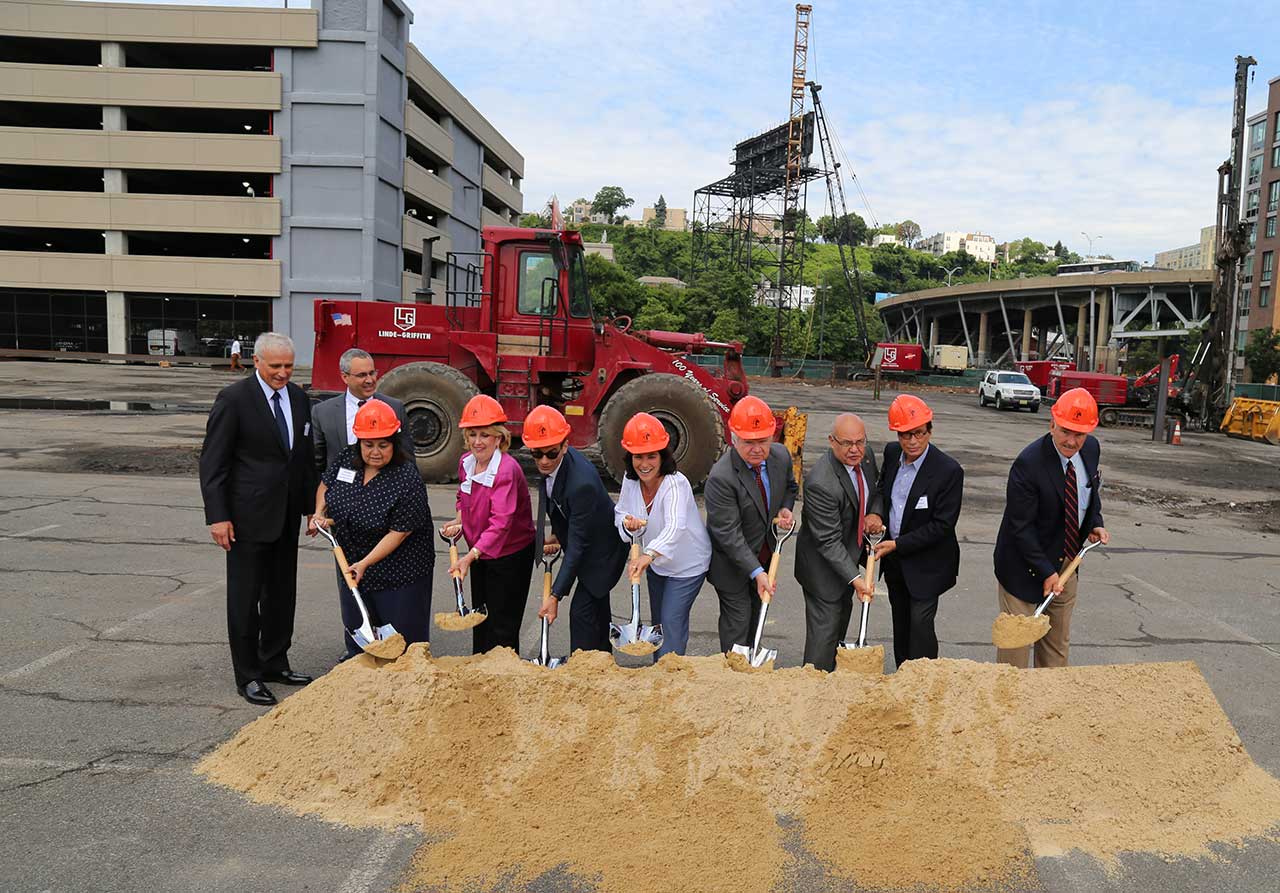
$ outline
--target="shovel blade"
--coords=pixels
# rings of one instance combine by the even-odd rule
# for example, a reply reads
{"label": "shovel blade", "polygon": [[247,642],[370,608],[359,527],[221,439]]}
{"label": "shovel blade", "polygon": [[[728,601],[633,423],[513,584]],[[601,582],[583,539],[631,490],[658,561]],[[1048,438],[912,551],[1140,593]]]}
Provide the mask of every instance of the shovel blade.
{"label": "shovel blade", "polygon": [[567,657],[549,657],[544,665],[541,657],[530,659],[529,662],[539,666],[544,666],[549,669],[553,669],[561,666],[567,661]]}
{"label": "shovel blade", "polygon": [[664,636],[660,623],[652,626],[641,626],[638,633],[638,640],[652,644],[656,648],[660,648],[664,640]]}
{"label": "shovel blade", "polygon": [[369,631],[373,632],[373,636],[369,636],[365,627],[355,630],[348,630],[349,633],[357,644],[364,648],[372,644],[376,641],[387,639],[398,632],[392,624],[386,624]]}
{"label": "shovel blade", "polygon": [[760,648],[750,659],[751,665],[757,668],[775,660],[778,653],[776,649],[772,649]]}
{"label": "shovel blade", "polygon": [[622,624],[615,624],[611,623],[609,633],[610,641],[615,647],[625,645],[633,644],[639,641],[639,637],[641,628],[632,623]]}

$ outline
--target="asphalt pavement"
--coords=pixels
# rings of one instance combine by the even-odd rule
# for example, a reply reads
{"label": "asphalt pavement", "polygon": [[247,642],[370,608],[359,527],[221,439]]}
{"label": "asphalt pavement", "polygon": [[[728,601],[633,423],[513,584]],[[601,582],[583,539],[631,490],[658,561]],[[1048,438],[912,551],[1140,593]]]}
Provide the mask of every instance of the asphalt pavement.
{"label": "asphalt pavement", "polygon": [[[6,362],[0,409],[0,582],[5,647],[0,654],[0,889],[16,891],[387,891],[396,889],[420,839],[414,831],[350,830],[256,805],[193,776],[193,764],[261,712],[239,699],[232,684],[226,643],[222,553],[208,540],[194,468],[207,406],[233,375],[219,370]],[[1152,443],[1145,432],[1102,430],[1104,498],[1112,545],[1089,555],[1073,625],[1073,664],[1196,661],[1255,761],[1280,776],[1280,560],[1280,448],[1189,431],[1181,448]],[[934,442],[966,467],[960,582],[942,601],[937,622],[943,655],[991,661],[990,625],[997,608],[990,558],[1010,460],[1048,427],[1049,415],[980,409],[972,394],[923,393],[935,410]],[[1259,840],[1209,863],[1129,857],[1118,876],[1077,855],[1038,862],[1041,889],[1049,891],[1274,891],[1280,868],[1280,845]],[[308,540],[301,551],[293,668],[318,675],[329,670],[342,647],[330,555]],[[877,404],[866,389],[834,388],[795,382],[758,382],[752,389],[778,409],[792,403],[810,413],[806,462],[820,457],[832,418],[840,411],[859,412],[877,449],[888,436],[885,414],[891,391]],[[803,607],[787,553],[766,635],[784,667],[798,665],[803,648]],[[716,596],[706,586],[693,610],[690,654],[716,651]],[[788,890],[833,890],[818,865],[788,878]],[[871,640],[888,645],[888,599],[879,598],[871,609]],[[435,654],[467,652],[469,635],[433,632]],[[432,486],[429,495],[438,522],[452,515],[453,487]],[[582,878],[542,877],[529,890],[592,889]],[[521,638],[525,655],[536,650],[535,597],[531,597]],[[73,401],[59,407],[7,408],[15,399]],[[567,624],[555,625],[552,650],[567,650]],[[625,584],[612,597],[615,615],[629,609]]]}

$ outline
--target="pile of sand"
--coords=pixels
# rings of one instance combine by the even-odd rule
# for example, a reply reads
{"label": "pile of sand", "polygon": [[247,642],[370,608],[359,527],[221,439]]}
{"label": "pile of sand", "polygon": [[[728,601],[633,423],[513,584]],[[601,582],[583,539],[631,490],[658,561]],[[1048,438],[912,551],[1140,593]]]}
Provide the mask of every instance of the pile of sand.
{"label": "pile of sand", "polygon": [[504,650],[473,658],[431,658],[425,645],[414,644],[399,661],[382,664],[365,656],[346,662],[253,723],[200,764],[198,771],[261,802],[355,826],[417,823],[432,839],[414,859],[413,886],[484,890],[499,882],[523,883],[557,868],[581,876],[604,891],[686,890],[713,893],[771,889],[791,863],[783,838],[795,834],[832,876],[877,889],[1027,886],[1033,856],[1077,849],[1109,862],[1128,850],[1201,857],[1209,843],[1270,835],[1280,817],[1280,783],[1253,763],[1193,663],[1019,671],[1006,666],[954,660],[912,661],[891,677],[790,668],[756,675],[733,672],[724,657],[686,658],[668,654],[652,667],[625,670],[604,653],[579,653],[554,672],[531,664]]}
{"label": "pile of sand", "polygon": [[406,649],[406,642],[402,634],[397,632],[384,639],[377,640],[364,647],[365,652],[379,658],[390,660],[398,658]]}
{"label": "pile of sand", "polygon": [[1018,615],[1002,612],[997,617],[992,626],[992,642],[999,649],[1013,649],[1028,646],[1038,641],[1048,633],[1051,623],[1048,615],[1043,614],[1039,616],[1025,615]]}
{"label": "pile of sand", "polygon": [[884,670],[884,646],[877,645],[858,648],[852,648],[838,647],[836,653],[836,669],[840,671],[848,671],[873,674],[882,674]]}

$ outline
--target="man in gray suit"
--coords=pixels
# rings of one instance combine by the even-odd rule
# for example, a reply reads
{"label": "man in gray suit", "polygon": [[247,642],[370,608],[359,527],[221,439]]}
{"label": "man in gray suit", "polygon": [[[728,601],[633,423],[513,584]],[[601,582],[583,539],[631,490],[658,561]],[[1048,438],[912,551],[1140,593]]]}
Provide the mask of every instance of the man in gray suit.
{"label": "man in gray suit", "polygon": [[773,529],[774,517],[786,528],[793,523],[792,509],[799,491],[787,448],[774,441],[774,417],[768,406],[757,397],[747,396],[734,405],[729,421],[733,444],[713,466],[705,483],[704,496],[712,553],[707,577],[717,592],[720,604],[719,633],[721,652],[727,652],[736,644],[750,644],[763,600],[774,595],[766,573],[776,541]]}
{"label": "man in gray suit", "polygon": [[796,547],[795,575],[802,588],[806,609],[806,639],[803,662],[829,672],[834,670],[837,645],[847,634],[855,591],[860,601],[870,601],[875,581],[862,581],[857,567],[865,561],[864,533],[883,530],[883,498],[877,485],[878,477],[874,452],[868,448],[864,423],[856,414],[848,413],[836,417],[829,438],[830,449],[805,476],[804,519]]}
{"label": "man in gray suit", "polygon": [[[353,347],[342,354],[339,361],[340,372],[347,388],[343,393],[320,403],[312,409],[313,434],[316,469],[322,475],[343,449],[356,442],[352,429],[356,412],[370,399],[376,398],[391,406],[401,423],[401,446],[409,456],[413,457],[413,445],[402,401],[376,391],[377,375],[374,362],[369,352]],[[359,627],[360,613],[340,572],[335,569],[344,627],[345,651],[341,661],[359,654],[361,650],[345,630]]]}

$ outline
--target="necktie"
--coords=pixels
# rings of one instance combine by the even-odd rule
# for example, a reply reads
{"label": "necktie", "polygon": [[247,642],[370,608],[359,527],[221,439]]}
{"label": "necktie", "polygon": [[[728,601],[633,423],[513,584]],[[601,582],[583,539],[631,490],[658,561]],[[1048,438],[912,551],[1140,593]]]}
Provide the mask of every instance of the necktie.
{"label": "necktie", "polygon": [[865,508],[866,504],[865,487],[865,479],[859,464],[856,468],[858,497],[858,505],[857,540],[858,546],[860,549],[864,536]]}
{"label": "necktie", "polygon": [[547,492],[545,482],[538,487],[538,499],[537,520],[535,532],[535,560],[541,560],[543,552],[543,547],[545,540],[545,525],[547,521]]}
{"label": "necktie", "polygon": [[362,407],[368,402],[367,399],[363,399],[358,401],[358,408]]}
{"label": "necktie", "polygon": [[281,440],[287,451],[291,448],[290,440],[287,422],[283,410],[279,392],[275,391],[272,396],[273,409]]}
{"label": "necktie", "polygon": [[1064,528],[1065,532],[1064,547],[1064,560],[1069,561],[1075,557],[1079,550],[1081,533],[1078,511],[1078,485],[1074,465],[1068,461],[1065,476],[1064,505]]}
{"label": "necktie", "polygon": [[[770,524],[767,519],[764,539],[757,556],[761,567],[767,570],[773,551],[770,545],[769,536]],[[754,477],[761,494],[766,512],[766,518],[769,519],[769,496],[764,484],[762,474],[762,466],[758,465],[753,468]]]}

